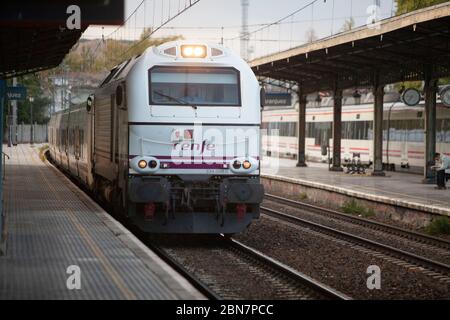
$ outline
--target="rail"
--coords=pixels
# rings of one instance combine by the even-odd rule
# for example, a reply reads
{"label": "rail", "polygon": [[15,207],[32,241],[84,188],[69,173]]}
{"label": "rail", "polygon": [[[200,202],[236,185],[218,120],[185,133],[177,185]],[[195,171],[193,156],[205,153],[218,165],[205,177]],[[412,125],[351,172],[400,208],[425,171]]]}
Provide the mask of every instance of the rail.
{"label": "rail", "polygon": [[343,231],[317,223],[303,219],[298,217],[265,207],[261,207],[262,212],[268,215],[287,221],[292,222],[298,225],[302,225],[324,234],[353,243],[355,243],[367,248],[373,249],[378,252],[380,251],[403,261],[407,261],[416,265],[433,270],[448,276],[450,275],[450,265],[446,264],[396,248],[392,246],[383,244],[379,242],[371,240]]}
{"label": "rail", "polygon": [[[287,281],[287,287],[283,287],[283,290],[278,292],[275,287],[271,294],[281,296],[279,294],[286,295],[289,290],[300,290],[300,292],[291,292],[294,296],[300,299],[351,300],[352,298],[317,281],[304,274],[234,239],[223,235],[209,237],[207,240],[203,237],[185,242],[181,247],[179,241],[174,241],[175,245],[169,244],[167,252],[167,244],[161,247],[155,239],[145,242],[149,247],[187,279],[208,298],[218,300],[225,299],[229,299],[229,287],[224,291],[220,288],[223,284],[221,276],[210,273],[197,265],[193,266],[182,257],[186,255],[192,257],[202,253],[205,257],[210,257],[213,253],[231,260],[224,267],[223,277],[228,277],[227,268],[233,269],[246,264],[250,274],[253,278],[257,274],[268,278],[275,277],[281,281]],[[250,281],[243,286],[252,285]],[[225,281],[229,286],[229,278]],[[208,285],[203,281],[207,279]],[[206,242],[209,246],[204,246]],[[181,253],[181,258],[177,255]]]}
{"label": "rail", "polygon": [[311,204],[290,199],[271,194],[266,193],[264,197],[268,200],[288,205],[298,209],[305,210],[311,213],[315,213],[320,215],[345,221],[366,227],[371,229],[378,230],[395,235],[410,239],[415,239],[419,242],[423,242],[432,245],[441,247],[446,249],[450,249],[450,242],[449,240],[429,235],[406,229],[385,223],[356,216],[334,210]]}
{"label": "rail", "polygon": [[218,295],[211,289],[202,281],[191,272],[190,272],[180,263],[173,258],[168,254],[161,248],[151,243],[147,242],[148,247],[152,250],[162,259],[168,264],[175,270],[185,278],[198,290],[207,298],[210,300],[222,300],[222,298]]}
{"label": "rail", "polygon": [[335,300],[352,300],[352,298],[338,291],[331,288],[312,278],[260,252],[234,239],[224,239],[232,246],[238,250],[252,257],[273,268],[278,270],[282,273],[286,275],[296,281],[303,284],[313,290],[319,293],[324,297],[328,299]]}

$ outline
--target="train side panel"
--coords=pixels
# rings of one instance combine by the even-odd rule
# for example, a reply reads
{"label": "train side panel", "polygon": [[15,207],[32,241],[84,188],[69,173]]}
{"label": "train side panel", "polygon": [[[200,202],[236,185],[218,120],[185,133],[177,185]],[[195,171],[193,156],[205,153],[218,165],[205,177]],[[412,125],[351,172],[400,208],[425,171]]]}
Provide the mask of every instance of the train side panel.
{"label": "train side panel", "polygon": [[[424,130],[423,123],[424,119],[423,104],[416,107],[408,107],[398,102],[394,107],[390,104],[385,104],[384,121],[383,163],[405,168],[414,171],[421,172],[424,164]],[[373,116],[373,106],[369,105],[343,106],[342,127],[341,155],[343,162],[350,160],[355,152],[359,154],[363,162],[368,163],[372,162],[373,146],[372,126]],[[263,127],[268,129],[269,135],[263,135],[262,139],[263,143],[262,149],[265,154],[296,158],[298,145],[297,136],[298,113],[292,109],[283,110],[268,110],[263,112]],[[306,114],[307,129],[306,136],[306,156],[308,161],[327,161],[327,144],[332,149],[332,132],[331,134],[333,109],[328,107],[308,108]],[[437,136],[436,151],[445,154],[450,154],[450,109],[438,104],[437,111]],[[279,136],[269,134],[272,128],[279,130]],[[386,130],[389,125],[390,129]]]}

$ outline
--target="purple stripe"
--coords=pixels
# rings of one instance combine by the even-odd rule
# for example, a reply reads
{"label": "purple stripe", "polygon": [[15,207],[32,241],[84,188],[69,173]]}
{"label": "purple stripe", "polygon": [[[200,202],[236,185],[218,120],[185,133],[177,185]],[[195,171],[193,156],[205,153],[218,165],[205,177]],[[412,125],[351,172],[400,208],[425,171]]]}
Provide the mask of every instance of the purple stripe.
{"label": "purple stripe", "polygon": [[[157,155],[159,156],[152,156],[160,160],[187,160],[191,161],[193,159],[202,160],[200,159],[207,160],[231,160],[237,157],[212,157],[204,156],[206,157],[198,156],[186,157],[166,156],[162,156]],[[139,155],[129,155],[129,159],[131,159],[138,156]],[[257,160],[259,160],[259,156],[255,157],[251,157]]]}
{"label": "purple stripe", "polygon": [[210,163],[211,164],[205,163],[184,163],[168,162],[164,162],[160,164],[162,165],[161,169],[228,169],[228,164],[224,164]]}

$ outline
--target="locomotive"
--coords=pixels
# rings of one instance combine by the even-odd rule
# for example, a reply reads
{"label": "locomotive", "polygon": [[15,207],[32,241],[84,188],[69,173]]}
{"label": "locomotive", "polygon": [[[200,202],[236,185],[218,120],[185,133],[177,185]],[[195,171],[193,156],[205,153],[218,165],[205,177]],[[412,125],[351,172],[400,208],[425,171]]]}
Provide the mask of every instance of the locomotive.
{"label": "locomotive", "polygon": [[264,190],[260,180],[260,148],[261,98],[264,93],[248,64],[223,46],[209,43],[186,41],[176,41],[149,48],[143,53],[116,66],[84,104],[74,106],[53,114],[48,125],[49,151],[51,160],[109,205],[115,213],[124,216],[143,231],[150,233],[212,233],[232,234],[244,231],[253,220],[258,218]]}

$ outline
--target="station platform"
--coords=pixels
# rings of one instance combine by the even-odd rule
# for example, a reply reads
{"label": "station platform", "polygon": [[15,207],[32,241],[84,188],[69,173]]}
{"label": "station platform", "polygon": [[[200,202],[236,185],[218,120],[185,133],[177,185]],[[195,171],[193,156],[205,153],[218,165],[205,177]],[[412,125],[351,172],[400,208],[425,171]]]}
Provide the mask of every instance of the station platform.
{"label": "station platform", "polygon": [[348,174],[341,172],[333,172],[328,170],[328,165],[323,163],[308,162],[306,167],[296,167],[296,160],[282,159],[266,157],[262,159],[262,176],[268,178],[283,181],[295,183],[308,187],[326,190],[335,193],[361,199],[366,199],[372,201],[439,215],[450,216],[450,189],[446,190],[434,190],[435,184],[422,184],[422,175],[414,174],[386,171],[384,177],[366,175],[362,174]]}
{"label": "station platform", "polygon": [[6,218],[3,247],[5,251],[0,257],[0,299],[116,299],[123,300],[146,299],[205,299],[194,287],[150,250],[119,223],[110,216],[66,177],[50,164],[40,159],[38,146],[19,145],[11,148],[4,146],[3,151],[9,155],[10,159],[6,161],[4,188],[4,207]]}

